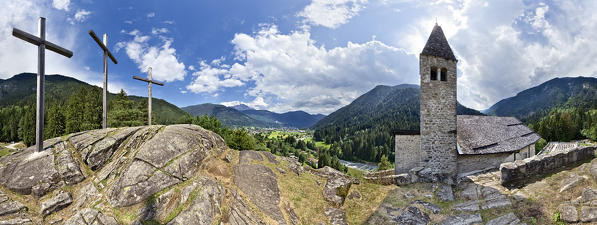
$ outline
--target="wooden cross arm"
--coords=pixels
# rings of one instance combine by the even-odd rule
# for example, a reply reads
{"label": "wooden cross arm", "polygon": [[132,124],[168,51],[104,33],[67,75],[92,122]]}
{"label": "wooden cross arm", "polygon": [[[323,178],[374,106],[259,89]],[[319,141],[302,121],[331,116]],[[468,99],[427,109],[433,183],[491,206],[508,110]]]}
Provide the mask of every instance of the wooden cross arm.
{"label": "wooden cross arm", "polygon": [[115,64],[117,64],[117,60],[115,58],[105,45],[104,45],[93,31],[94,30],[90,30],[89,33],[90,35],[101,48],[107,53],[109,57],[113,62]]}
{"label": "wooden cross arm", "polygon": [[153,83],[161,86],[165,86],[164,85],[163,83],[151,80],[150,80],[136,76],[133,76],[133,79],[144,81],[149,83]]}
{"label": "wooden cross arm", "polygon": [[55,52],[66,57],[70,58],[73,56],[73,52],[46,40],[41,40],[40,38],[23,31],[16,28],[13,28],[13,30],[12,35],[18,38],[38,46],[43,42],[44,45],[45,43],[45,48]]}

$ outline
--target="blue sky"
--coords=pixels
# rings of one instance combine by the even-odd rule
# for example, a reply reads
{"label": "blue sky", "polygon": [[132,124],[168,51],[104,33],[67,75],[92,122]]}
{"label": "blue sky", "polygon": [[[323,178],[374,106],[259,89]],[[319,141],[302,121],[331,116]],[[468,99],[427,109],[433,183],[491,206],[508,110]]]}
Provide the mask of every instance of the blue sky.
{"label": "blue sky", "polygon": [[255,108],[282,112],[296,110],[327,114],[345,105],[377,85],[395,85],[405,83],[418,84],[418,56],[436,20],[442,27],[458,59],[458,100],[465,105],[477,109],[484,109],[504,98],[553,78],[565,76],[597,76],[595,63],[597,28],[597,1],[534,1],[496,0],[492,1],[456,0],[419,1],[393,0],[210,1],[144,1],[8,0],[0,12],[0,79],[6,79],[19,72],[36,72],[36,47],[11,36],[12,26],[36,34],[39,16],[47,17],[47,39],[74,51],[71,59],[47,52],[46,74],[59,73],[101,86],[102,74],[102,58],[100,50],[87,33],[91,28],[99,35],[108,34],[108,45],[120,64],[109,64],[109,89],[112,93],[124,88],[129,94],[147,96],[146,84],[130,79],[132,75],[146,76],[147,66],[153,67],[153,79],[164,82],[166,86],[153,88],[153,96],[164,99],[180,107],[203,103],[221,103],[227,105],[243,103]]}

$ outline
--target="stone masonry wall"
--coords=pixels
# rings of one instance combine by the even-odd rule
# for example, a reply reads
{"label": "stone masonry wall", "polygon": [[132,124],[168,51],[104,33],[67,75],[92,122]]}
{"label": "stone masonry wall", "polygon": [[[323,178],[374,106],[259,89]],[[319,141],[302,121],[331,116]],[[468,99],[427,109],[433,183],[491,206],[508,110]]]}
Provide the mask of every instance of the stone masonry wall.
{"label": "stone masonry wall", "polygon": [[421,140],[419,135],[395,135],[395,174],[407,173],[412,168],[418,166],[421,161],[420,154],[420,140]]}
{"label": "stone masonry wall", "polygon": [[488,168],[499,168],[502,163],[507,162],[508,158],[513,158],[509,157],[514,153],[497,153],[495,154],[473,155],[458,155],[458,173],[465,173],[477,170],[482,170]]}
{"label": "stone masonry wall", "polygon": [[579,147],[570,149],[556,154],[538,155],[522,160],[517,160],[514,162],[509,162],[501,164],[500,168],[501,174],[501,182],[503,186],[522,182],[526,179],[552,172],[564,166],[571,165],[581,161],[594,158],[597,147],[594,146],[586,147]]}
{"label": "stone masonry wall", "polygon": [[[455,176],[457,171],[456,127],[456,75],[457,70],[456,61],[448,60],[432,56],[420,55],[420,75],[421,89],[420,112],[421,155],[421,159],[427,169],[431,169],[432,173],[444,174],[450,176]],[[447,68],[447,81],[441,81],[439,75],[437,80],[430,80],[430,71],[432,66],[437,67],[438,71],[442,68]]]}

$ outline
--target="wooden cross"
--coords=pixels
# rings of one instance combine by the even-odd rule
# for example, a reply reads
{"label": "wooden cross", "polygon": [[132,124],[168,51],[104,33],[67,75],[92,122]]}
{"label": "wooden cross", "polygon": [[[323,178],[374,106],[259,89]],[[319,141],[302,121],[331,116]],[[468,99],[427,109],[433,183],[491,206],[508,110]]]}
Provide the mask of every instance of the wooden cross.
{"label": "wooden cross", "polygon": [[107,78],[108,74],[107,69],[108,65],[107,60],[107,55],[112,60],[114,64],[118,63],[114,56],[112,54],[107,47],[107,34],[103,34],[103,43],[101,42],[97,36],[93,31],[94,30],[90,30],[89,33],[90,35],[100,47],[103,51],[103,75],[104,73],[103,82],[103,102],[102,123],[102,127],[103,129],[107,128]]}
{"label": "wooden cross", "polygon": [[71,58],[73,54],[72,52],[46,40],[45,39],[45,18],[40,16],[38,27],[39,38],[33,35],[13,27],[12,35],[30,43],[38,46],[38,63],[37,86],[36,94],[37,98],[36,107],[36,140],[37,152],[41,152],[43,150],[44,120],[44,85],[45,79],[44,75],[45,71],[45,49],[48,49],[66,57]]}
{"label": "wooden cross", "polygon": [[153,68],[149,67],[148,75],[148,79],[142,78],[137,76],[133,76],[133,80],[134,79],[146,82],[148,83],[148,125],[151,125],[152,103],[152,91],[151,86],[152,88],[152,83],[162,86],[165,84],[155,81],[152,80],[152,69]]}

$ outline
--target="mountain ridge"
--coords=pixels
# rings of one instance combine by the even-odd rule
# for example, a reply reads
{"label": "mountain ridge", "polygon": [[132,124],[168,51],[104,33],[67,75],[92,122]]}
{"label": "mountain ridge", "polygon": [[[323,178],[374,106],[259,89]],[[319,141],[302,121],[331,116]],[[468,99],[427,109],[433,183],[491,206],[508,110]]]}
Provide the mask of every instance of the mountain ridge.
{"label": "mountain ridge", "polygon": [[560,77],[549,80],[538,85],[519,92],[515,95],[501,100],[496,103],[486,110],[488,115],[505,116],[512,116],[516,117],[524,122],[533,122],[546,115],[548,111],[555,107],[562,106],[579,107],[584,108],[597,106],[597,78],[580,76],[578,77]]}
{"label": "mountain ridge", "polygon": [[[36,91],[37,84],[36,78],[37,74],[31,73],[21,73],[7,79],[0,79],[0,108],[14,105],[21,106],[35,104],[36,98]],[[56,99],[61,104],[66,102],[70,96],[77,92],[80,87],[89,87],[100,88],[98,87],[68,76],[57,74],[52,75],[45,75],[45,93],[46,105],[52,104]],[[164,124],[169,124],[177,122],[186,113],[175,105],[168,102],[163,99],[152,97],[153,108],[153,112],[156,122]],[[133,100],[137,105],[142,101],[147,101],[147,97],[128,95],[129,99]],[[110,102],[117,94],[108,92],[108,101]]]}

